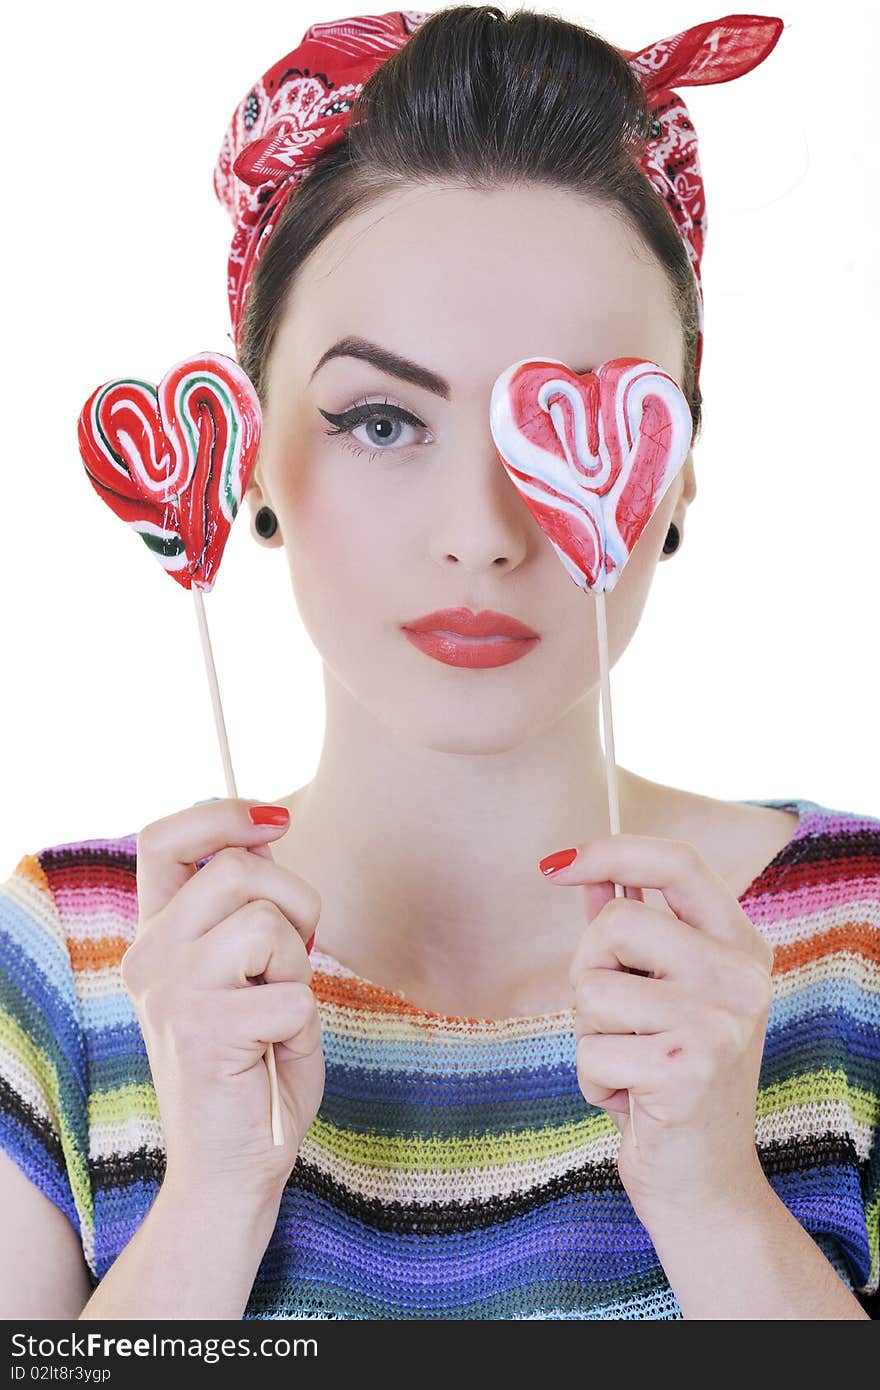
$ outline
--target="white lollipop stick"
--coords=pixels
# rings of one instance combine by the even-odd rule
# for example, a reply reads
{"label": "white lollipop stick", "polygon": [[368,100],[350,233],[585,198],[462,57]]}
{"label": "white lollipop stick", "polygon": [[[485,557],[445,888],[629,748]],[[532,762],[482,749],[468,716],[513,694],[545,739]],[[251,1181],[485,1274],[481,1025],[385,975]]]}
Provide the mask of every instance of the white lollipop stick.
{"label": "white lollipop stick", "polygon": [[[595,593],[610,831],[620,834],[617,780],[613,740],[605,595],[614,588],[638,539],[688,455],[694,431],[690,409],[676,381],[651,360],[632,357],[609,359],[592,372],[575,373],[562,361],[548,356],[521,359],[499,375],[492,390],[488,420],[498,455],[516,489],[551,542],[570,577],[585,591]],[[633,1146],[637,1148],[633,1095],[628,1094]],[[615,898],[626,895],[622,885],[614,884]],[[545,413],[550,419],[555,440],[546,426]]]}
{"label": "white lollipop stick", "polygon": [[[609,809],[610,834],[620,833],[618,788],[613,734],[605,596],[604,590],[596,590],[598,643],[600,667],[600,684],[603,719],[605,764]],[[633,1146],[639,1148],[634,1121],[634,1105],[632,1093],[629,1092],[629,1115]],[[626,896],[622,885],[614,883],[614,897]]]}
{"label": "white lollipop stick", "polygon": [[[229,749],[224,718],[201,590],[193,584],[191,591],[194,598],[201,643],[211,694],[216,728],[221,750],[228,797],[238,798]],[[278,1088],[274,1043],[269,1043],[265,1053],[269,1077],[272,1131],[274,1146],[284,1144],[283,1118]]]}

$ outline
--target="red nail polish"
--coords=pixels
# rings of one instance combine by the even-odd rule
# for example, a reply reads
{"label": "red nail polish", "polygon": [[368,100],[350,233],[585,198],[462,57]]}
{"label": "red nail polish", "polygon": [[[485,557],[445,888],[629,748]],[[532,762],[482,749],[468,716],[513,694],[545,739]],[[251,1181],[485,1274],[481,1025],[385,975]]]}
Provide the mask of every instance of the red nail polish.
{"label": "red nail polish", "polygon": [[306,950],[308,954],[310,954],[316,937],[316,932],[313,933],[309,940],[306,944]]}
{"label": "red nail polish", "polygon": [[270,805],[258,805],[248,808],[249,817],[255,825],[265,825],[278,827],[288,825],[290,814],[286,807]]}
{"label": "red nail polish", "polygon": [[541,860],[539,866],[544,874],[549,876],[556,872],[569,866],[577,856],[577,850],[573,848],[557,852]]}

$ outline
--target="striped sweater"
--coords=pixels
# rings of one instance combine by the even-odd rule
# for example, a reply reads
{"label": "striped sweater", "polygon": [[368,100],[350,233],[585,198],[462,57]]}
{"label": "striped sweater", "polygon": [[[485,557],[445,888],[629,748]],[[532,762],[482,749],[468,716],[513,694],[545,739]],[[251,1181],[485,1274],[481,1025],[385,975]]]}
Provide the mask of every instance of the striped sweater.
{"label": "striped sweater", "polygon": [[[312,960],[326,1062],[326,1090],[284,1190],[275,1227],[252,1288],[243,1318],[478,1319],[674,1319],[682,1314],[645,1229],[638,1220],[616,1172],[618,1132],[607,1113],[585,1102],[577,1085],[572,1011],[494,1020],[453,1017],[426,1010],[354,973],[316,947]],[[136,835],[55,846],[23,858],[0,889],[0,1145],[71,1222],[96,1286],[149,1211],[164,1174],[163,1131],[142,1033],[120,977],[119,960],[137,929]],[[767,1180],[870,1312],[877,1313],[880,1182],[880,819],[839,812],[805,799],[752,802],[797,811],[794,836],[744,892],[739,903],[775,948],[774,992],[758,1093],[756,1143]]]}

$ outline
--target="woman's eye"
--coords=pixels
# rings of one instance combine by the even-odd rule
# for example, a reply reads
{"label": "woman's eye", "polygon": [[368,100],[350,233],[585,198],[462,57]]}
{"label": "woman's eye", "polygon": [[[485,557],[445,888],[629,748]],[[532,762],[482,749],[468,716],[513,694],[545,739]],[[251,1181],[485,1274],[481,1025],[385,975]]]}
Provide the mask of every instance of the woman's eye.
{"label": "woman's eye", "polygon": [[[425,431],[426,427],[419,419],[406,410],[386,402],[365,402],[341,414],[334,414],[320,409],[320,414],[335,427],[324,432],[329,435],[351,435],[350,449],[357,454],[369,453],[371,458],[376,458],[379,454],[397,451],[419,441],[407,437],[407,431]],[[354,430],[363,430],[363,435],[355,435]]]}

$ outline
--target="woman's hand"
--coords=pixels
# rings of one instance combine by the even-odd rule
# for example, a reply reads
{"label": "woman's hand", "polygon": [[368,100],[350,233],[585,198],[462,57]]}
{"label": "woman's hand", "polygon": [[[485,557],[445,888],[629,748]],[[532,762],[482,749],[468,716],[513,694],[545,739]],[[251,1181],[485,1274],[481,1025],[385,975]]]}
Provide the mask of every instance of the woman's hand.
{"label": "woman's hand", "polygon": [[[310,883],[273,862],[267,843],[287,828],[252,824],[247,808],[256,803],[229,798],[198,805],[150,824],[139,834],[137,848],[138,924],[134,941],[122,957],[121,974],[142,1026],[167,1145],[165,1186],[183,1192],[208,1193],[222,1205],[224,1197],[279,1201],[303,1137],[321,1103],[325,1078],[319,1014],[310,986],[312,972],[307,952],[321,909],[320,895]],[[266,1048],[274,1042],[285,1143],[273,1144]],[[199,871],[194,864],[213,854]]]}
{"label": "woman's hand", "polygon": [[[615,834],[582,845],[571,865],[553,874],[554,883],[584,886],[588,922],[573,958],[569,979],[574,991],[578,1081],[586,1101],[609,1110],[622,1132],[618,1171],[638,1216],[647,1228],[673,1214],[702,1216],[756,1196],[767,1188],[754,1144],[756,1096],[771,998],[772,948],[751,922],[728,887],[689,843],[631,834]],[[645,905],[641,888],[659,888],[672,912]],[[633,1145],[628,1119],[629,1093],[633,1096],[637,1146]],[[634,896],[614,897],[614,882]]]}

